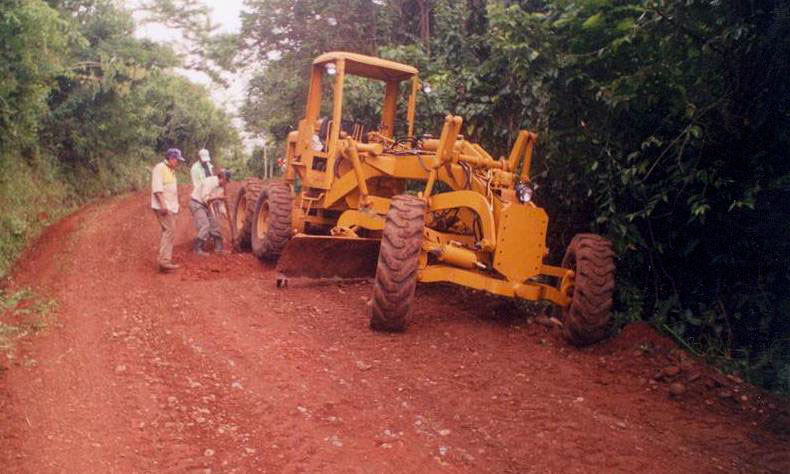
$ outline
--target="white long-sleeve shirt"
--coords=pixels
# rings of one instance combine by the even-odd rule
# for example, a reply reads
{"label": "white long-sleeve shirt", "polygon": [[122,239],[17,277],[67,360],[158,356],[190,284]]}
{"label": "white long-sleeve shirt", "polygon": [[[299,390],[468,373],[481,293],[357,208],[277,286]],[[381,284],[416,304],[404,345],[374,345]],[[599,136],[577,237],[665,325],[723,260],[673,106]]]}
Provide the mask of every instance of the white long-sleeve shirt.
{"label": "white long-sleeve shirt", "polygon": [[211,162],[206,162],[209,171],[208,176],[202,162],[198,160],[191,166],[190,173],[193,186],[197,186],[201,182],[213,172],[213,167]]}
{"label": "white long-sleeve shirt", "polygon": [[199,184],[194,187],[190,198],[205,205],[208,199],[214,197],[221,197],[223,194],[223,189],[219,183],[219,177],[215,176],[211,176],[202,180]]}

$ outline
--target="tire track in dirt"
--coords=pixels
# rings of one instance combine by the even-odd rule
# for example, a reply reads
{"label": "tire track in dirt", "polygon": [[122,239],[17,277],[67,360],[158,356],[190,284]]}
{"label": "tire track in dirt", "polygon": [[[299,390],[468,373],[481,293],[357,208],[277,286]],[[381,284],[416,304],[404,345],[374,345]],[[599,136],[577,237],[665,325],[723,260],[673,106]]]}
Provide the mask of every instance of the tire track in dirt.
{"label": "tire track in dirt", "polygon": [[[270,450],[275,459],[286,459],[283,469],[315,471],[328,469],[333,465],[364,460],[362,471],[396,470],[399,466],[368,456],[376,433],[367,428],[368,436],[360,436],[359,429],[351,433],[344,429],[346,421],[355,422],[361,409],[358,391],[349,380],[337,376],[332,355],[339,347],[317,343],[313,333],[316,321],[296,322],[292,320],[293,306],[289,301],[272,301],[283,295],[280,291],[259,289],[261,301],[271,301],[264,310],[250,300],[232,305],[225,314],[233,314],[231,318],[209,317],[194,321],[184,328],[190,338],[201,338],[205,353],[222,354],[226,360],[217,362],[229,374],[225,385],[239,388],[238,394],[248,406],[267,405],[257,424],[262,428],[255,434],[261,446],[255,450]],[[195,305],[205,306],[213,297],[205,296],[195,299]],[[304,306],[306,315],[314,314],[315,306]],[[204,334],[221,334],[217,337],[206,339]],[[274,274],[264,269],[264,274],[268,273],[273,281]],[[431,456],[427,456],[428,466],[433,461]],[[375,426],[370,419],[364,425]],[[420,457],[418,452],[409,457]]]}

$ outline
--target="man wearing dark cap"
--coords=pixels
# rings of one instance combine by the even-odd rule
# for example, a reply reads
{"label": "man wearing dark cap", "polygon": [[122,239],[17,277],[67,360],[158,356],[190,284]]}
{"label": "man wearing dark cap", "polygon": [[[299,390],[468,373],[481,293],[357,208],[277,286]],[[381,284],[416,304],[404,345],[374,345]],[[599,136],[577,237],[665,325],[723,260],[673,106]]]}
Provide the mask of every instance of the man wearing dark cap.
{"label": "man wearing dark cap", "polygon": [[196,236],[193,247],[195,253],[202,256],[207,255],[203,246],[209,238],[213,239],[215,252],[221,254],[225,253],[222,236],[219,225],[214,214],[209,210],[213,200],[223,198],[226,184],[230,179],[231,174],[228,170],[218,169],[216,176],[210,176],[197,183],[193,189],[189,204],[189,208],[192,214],[196,231]]}
{"label": "man wearing dark cap", "polygon": [[176,269],[180,266],[172,263],[172,253],[176,216],[179,210],[177,187],[177,181],[175,170],[179,162],[185,161],[178,148],[169,148],[166,153],[164,161],[153,167],[151,185],[152,191],[151,206],[157,216],[161,229],[161,234],[159,250],[157,261],[160,271],[166,272]]}

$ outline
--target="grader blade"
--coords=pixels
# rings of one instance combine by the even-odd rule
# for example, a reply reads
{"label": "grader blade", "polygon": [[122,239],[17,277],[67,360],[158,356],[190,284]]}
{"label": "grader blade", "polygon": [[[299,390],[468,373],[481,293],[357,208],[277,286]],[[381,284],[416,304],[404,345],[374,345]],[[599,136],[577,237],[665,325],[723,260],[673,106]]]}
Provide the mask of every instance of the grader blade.
{"label": "grader blade", "polygon": [[277,267],[277,272],[287,277],[303,277],[316,279],[325,278],[340,278],[344,279],[371,278],[375,275],[380,243],[379,239],[355,238],[297,234],[288,243],[278,260]]}

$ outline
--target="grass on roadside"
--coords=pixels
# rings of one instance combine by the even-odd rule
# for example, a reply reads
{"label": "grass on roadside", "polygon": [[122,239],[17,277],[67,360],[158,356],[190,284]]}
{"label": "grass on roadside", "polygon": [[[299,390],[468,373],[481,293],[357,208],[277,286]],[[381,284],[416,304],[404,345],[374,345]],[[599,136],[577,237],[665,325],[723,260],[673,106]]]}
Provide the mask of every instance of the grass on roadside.
{"label": "grass on roadside", "polygon": [[14,348],[16,340],[26,335],[38,333],[51,325],[57,305],[55,300],[45,297],[28,288],[24,288],[14,291],[0,290],[0,350],[9,353]]}

